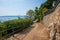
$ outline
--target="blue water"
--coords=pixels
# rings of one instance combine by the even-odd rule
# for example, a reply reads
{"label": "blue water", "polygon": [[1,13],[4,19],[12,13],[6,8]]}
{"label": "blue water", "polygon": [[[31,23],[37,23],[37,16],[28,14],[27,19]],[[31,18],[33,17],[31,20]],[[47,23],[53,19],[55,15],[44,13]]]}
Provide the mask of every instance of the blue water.
{"label": "blue water", "polygon": [[1,22],[10,20],[17,19],[19,18],[17,17],[24,18],[26,17],[24,16],[0,16],[0,20]]}

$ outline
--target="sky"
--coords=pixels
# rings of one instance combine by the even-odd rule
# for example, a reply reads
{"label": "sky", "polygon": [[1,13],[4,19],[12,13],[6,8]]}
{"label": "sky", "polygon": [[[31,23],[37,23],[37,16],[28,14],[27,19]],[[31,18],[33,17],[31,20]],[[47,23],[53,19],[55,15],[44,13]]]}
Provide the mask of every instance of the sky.
{"label": "sky", "polygon": [[47,0],[0,0],[0,16],[13,16],[22,15],[26,15],[27,11],[30,9],[34,10],[36,6],[37,7],[40,7],[41,3],[45,2]]}

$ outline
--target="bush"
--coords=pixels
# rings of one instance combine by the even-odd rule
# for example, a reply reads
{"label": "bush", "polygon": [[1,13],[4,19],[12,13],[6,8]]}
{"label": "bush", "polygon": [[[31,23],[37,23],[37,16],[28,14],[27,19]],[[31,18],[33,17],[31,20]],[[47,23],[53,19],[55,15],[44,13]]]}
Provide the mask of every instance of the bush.
{"label": "bush", "polygon": [[[26,18],[26,19],[15,19],[15,20],[9,20],[9,21],[6,21],[1,24],[0,24],[0,31],[4,31],[4,32],[2,32],[2,34],[0,33],[0,36],[2,35],[3,36],[13,32],[13,28],[14,28],[14,31],[19,30],[20,31],[24,29],[31,26],[30,25],[33,23],[33,20],[32,19]],[[8,31],[7,29],[9,29]],[[5,32],[4,30],[6,30]],[[10,28],[12,28],[10,29]],[[2,34],[3,34],[3,35]]]}

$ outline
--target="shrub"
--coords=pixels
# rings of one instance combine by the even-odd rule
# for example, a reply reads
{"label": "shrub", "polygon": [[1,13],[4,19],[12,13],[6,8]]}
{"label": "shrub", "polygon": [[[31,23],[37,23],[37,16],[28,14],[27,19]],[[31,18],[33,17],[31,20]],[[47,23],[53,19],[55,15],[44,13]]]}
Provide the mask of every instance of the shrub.
{"label": "shrub", "polygon": [[[6,21],[2,23],[2,26],[0,23],[0,30],[5,32],[2,32],[2,34],[0,32],[0,36],[3,34],[3,36],[9,34],[13,32],[13,27],[14,29],[14,31],[19,30],[20,31],[28,27],[30,27],[30,26],[33,22],[33,20],[28,18],[24,19],[18,19]],[[9,30],[7,30],[8,28]],[[12,29],[10,29],[10,28],[11,28]],[[7,31],[4,31],[5,30]]]}

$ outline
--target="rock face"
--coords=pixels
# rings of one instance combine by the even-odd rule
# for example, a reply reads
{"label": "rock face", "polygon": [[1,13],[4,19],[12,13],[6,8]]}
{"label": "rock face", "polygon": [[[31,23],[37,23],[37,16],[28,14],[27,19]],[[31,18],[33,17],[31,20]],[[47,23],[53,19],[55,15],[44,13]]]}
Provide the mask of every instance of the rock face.
{"label": "rock face", "polygon": [[44,17],[43,23],[44,22],[46,26],[50,26],[48,25],[53,22],[53,23],[57,23],[60,19],[60,4],[56,7],[55,11],[48,15]]}
{"label": "rock face", "polygon": [[[49,31],[50,31],[50,38],[51,40],[60,40],[60,2],[53,13],[53,12],[52,13],[44,17],[43,23],[44,22],[45,25],[50,29]],[[54,37],[56,37],[54,38]],[[51,24],[52,23],[52,24]],[[54,39],[53,38],[54,38]],[[55,39],[56,38],[56,39]]]}
{"label": "rock face", "polygon": [[54,23],[51,23],[49,26],[50,38],[50,40],[54,40],[55,39],[56,31]]}

